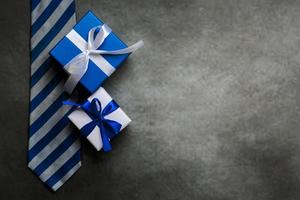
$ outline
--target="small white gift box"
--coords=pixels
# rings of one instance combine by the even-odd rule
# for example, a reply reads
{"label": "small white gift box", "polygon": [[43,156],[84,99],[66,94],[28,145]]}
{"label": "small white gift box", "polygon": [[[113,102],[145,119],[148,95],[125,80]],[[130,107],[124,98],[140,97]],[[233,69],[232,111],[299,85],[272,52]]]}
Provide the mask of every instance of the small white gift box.
{"label": "small white gift box", "polygon": [[[119,106],[115,106],[115,109],[112,109],[107,115],[102,113],[102,117],[104,121],[109,121],[119,125],[117,130],[121,131],[132,121]],[[94,120],[96,119],[92,119],[91,115],[81,108],[78,108],[78,109],[72,112],[68,117],[77,128],[82,131],[86,125],[90,123]],[[92,103],[93,99],[98,99],[101,105],[100,110],[102,107],[102,112],[106,109],[107,105],[111,107],[112,102],[115,103],[111,97],[105,90],[104,88],[100,87],[99,89],[88,98],[88,103]],[[94,126],[90,132],[88,133],[84,133],[84,134],[91,144],[99,151],[103,148],[103,139],[102,137],[104,133],[101,132],[102,129],[98,126]]]}

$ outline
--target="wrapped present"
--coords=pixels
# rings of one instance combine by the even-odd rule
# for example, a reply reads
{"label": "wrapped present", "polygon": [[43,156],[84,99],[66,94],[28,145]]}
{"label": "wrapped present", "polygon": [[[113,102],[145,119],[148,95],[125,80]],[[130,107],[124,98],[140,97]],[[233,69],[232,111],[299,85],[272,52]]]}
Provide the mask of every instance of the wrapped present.
{"label": "wrapped present", "polygon": [[99,151],[103,148],[104,151],[110,151],[111,149],[110,140],[129,124],[132,121],[104,89],[105,88],[100,87],[97,91],[86,100],[83,104],[79,104],[71,102],[64,102],[64,104],[75,106],[79,108],[72,112],[68,117],[77,128],[80,129],[81,134],[88,139],[91,144]]}
{"label": "wrapped present", "polygon": [[69,77],[65,85],[65,89],[68,93],[72,93],[76,85],[79,83],[87,90],[92,93],[98,89],[102,85],[103,81],[107,78],[119,67],[121,63],[125,61],[129,54],[143,46],[143,41],[140,41],[129,47],[123,42],[112,32],[110,28],[99,19],[90,11],[74,26],[74,27],[52,50],[50,53],[63,67],[68,72]]}

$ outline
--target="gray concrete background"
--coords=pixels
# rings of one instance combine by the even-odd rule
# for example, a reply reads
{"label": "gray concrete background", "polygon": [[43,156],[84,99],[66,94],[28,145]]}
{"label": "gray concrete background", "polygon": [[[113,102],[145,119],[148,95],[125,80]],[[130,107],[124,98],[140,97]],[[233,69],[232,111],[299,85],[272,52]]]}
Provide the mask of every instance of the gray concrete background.
{"label": "gray concrete background", "polygon": [[1,43],[0,76],[0,114],[1,133],[0,146],[0,199],[51,199],[152,200],[156,199],[235,200],[300,200],[300,115],[300,66],[300,1],[290,0],[156,0],[150,1],[140,0],[82,0],[77,2],[78,19],[89,9],[93,10],[98,16],[108,23],[119,36],[129,44],[141,39],[145,40],[145,47],[132,55],[128,62],[105,83],[105,87],[134,121],[119,138],[113,140],[113,150],[110,154],[97,153],[87,142],[83,142],[83,166],[57,193],[50,192],[41,183],[26,167],[27,132],[29,91],[29,23],[30,10],[28,1],[1,1],[0,13],[0,39]]}

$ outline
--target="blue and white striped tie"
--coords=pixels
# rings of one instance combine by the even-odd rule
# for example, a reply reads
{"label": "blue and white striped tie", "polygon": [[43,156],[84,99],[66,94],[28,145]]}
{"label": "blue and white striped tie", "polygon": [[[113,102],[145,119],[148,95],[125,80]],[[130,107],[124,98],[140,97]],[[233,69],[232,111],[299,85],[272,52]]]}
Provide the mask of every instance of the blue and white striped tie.
{"label": "blue and white striped tie", "polygon": [[64,80],[54,62],[49,56],[49,52],[63,36],[69,32],[75,23],[75,4],[74,0],[31,0],[31,10],[32,14],[31,23],[31,87],[30,120],[29,136],[28,157],[28,166],[43,182],[55,191],[76,172],[81,165],[80,156],[80,147],[79,134],[69,123],[67,116],[70,111],[70,107],[62,105],[62,101],[69,99],[67,94],[63,92],[63,85]]}

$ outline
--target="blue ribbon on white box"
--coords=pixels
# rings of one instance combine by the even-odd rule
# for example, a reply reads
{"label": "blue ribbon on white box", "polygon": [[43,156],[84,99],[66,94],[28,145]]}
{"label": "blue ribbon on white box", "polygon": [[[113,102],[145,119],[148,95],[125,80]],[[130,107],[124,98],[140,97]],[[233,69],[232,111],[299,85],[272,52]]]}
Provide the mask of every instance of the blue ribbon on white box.
{"label": "blue ribbon on white box", "polygon": [[105,24],[104,25],[95,27],[90,30],[88,34],[88,41],[86,42],[74,29],[69,32],[66,37],[75,45],[79,48],[82,52],[75,57],[68,63],[64,66],[65,70],[69,72],[70,76],[65,84],[65,91],[71,94],[75,87],[87,71],[88,67],[89,60],[91,60],[109,77],[115,70],[115,68],[100,55],[106,54],[113,55],[118,55],[131,53],[143,46],[143,42],[142,40],[126,48],[121,49],[117,50],[97,50],[105,40],[107,36],[111,33],[111,29]]}
{"label": "blue ribbon on white box", "polygon": [[82,135],[86,137],[98,151],[102,148],[106,152],[111,150],[110,141],[112,137],[116,135],[132,121],[130,119],[119,106],[108,94],[104,89],[105,88],[100,87],[97,91],[82,104],[78,104],[73,102],[65,101],[64,104],[79,107],[68,116],[68,117],[72,122],[80,131]]}
{"label": "blue ribbon on white box", "polygon": [[67,105],[76,106],[77,106],[86,112],[92,120],[92,121],[88,123],[80,129],[81,133],[86,137],[94,130],[96,126],[100,129],[100,132],[102,140],[103,146],[103,150],[107,152],[111,150],[110,140],[113,136],[118,134],[120,131],[122,125],[119,123],[115,121],[107,119],[105,117],[119,108],[118,104],[113,100],[109,102],[103,110],[102,109],[99,99],[95,98],[90,103],[87,99],[83,104],[78,104],[73,102],[67,101],[62,102]]}

